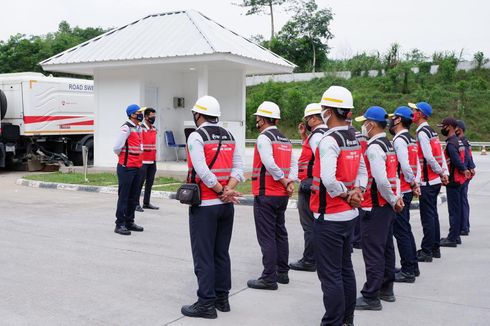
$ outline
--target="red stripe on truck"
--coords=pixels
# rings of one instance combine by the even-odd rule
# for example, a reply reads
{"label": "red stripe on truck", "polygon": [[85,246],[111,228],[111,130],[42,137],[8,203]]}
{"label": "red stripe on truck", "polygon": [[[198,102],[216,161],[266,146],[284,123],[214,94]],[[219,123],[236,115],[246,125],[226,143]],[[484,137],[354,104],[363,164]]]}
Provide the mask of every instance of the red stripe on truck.
{"label": "red stripe on truck", "polygon": [[87,120],[89,121],[85,121],[69,123],[61,124],[64,126],[71,126],[84,125],[82,126],[89,125],[94,125],[94,120]]}
{"label": "red stripe on truck", "polygon": [[26,124],[43,122],[50,121],[54,121],[67,119],[80,118],[85,116],[24,116],[24,123]]}

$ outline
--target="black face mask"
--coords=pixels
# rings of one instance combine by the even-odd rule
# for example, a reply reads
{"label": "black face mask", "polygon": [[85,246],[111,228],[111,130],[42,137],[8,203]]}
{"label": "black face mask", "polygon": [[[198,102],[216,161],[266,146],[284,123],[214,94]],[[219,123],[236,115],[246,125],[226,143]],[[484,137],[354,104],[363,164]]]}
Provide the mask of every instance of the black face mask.
{"label": "black face mask", "polygon": [[197,126],[198,116],[197,118],[198,114],[193,114],[193,119],[196,126],[197,128],[198,124]]}
{"label": "black face mask", "polygon": [[148,120],[152,125],[155,123],[155,117],[149,117]]}
{"label": "black face mask", "polygon": [[396,123],[395,125],[395,119],[391,119],[389,120],[388,129],[391,135],[395,136],[396,132],[395,133],[394,127],[400,123]]}
{"label": "black face mask", "polygon": [[449,132],[449,130],[447,129],[441,129],[441,134],[444,136],[448,136]]}
{"label": "black face mask", "polygon": [[303,123],[305,127],[308,132],[311,132],[312,128],[313,127],[309,126],[308,121],[310,120],[304,120]]}
{"label": "black face mask", "polygon": [[458,130],[455,132],[458,137],[460,137],[461,136],[461,132],[462,131]]}
{"label": "black face mask", "polygon": [[136,114],[136,119],[140,122],[142,122],[144,117],[143,116],[142,114],[138,114],[137,116]]}

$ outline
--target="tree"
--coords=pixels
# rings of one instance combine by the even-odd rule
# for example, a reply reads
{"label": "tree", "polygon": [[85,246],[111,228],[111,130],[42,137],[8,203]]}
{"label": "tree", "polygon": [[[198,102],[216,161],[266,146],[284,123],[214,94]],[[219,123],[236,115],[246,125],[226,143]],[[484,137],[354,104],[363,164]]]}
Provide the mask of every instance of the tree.
{"label": "tree", "polygon": [[384,59],[386,72],[388,70],[396,67],[400,61],[400,45],[397,43],[392,43]]}
{"label": "tree", "polygon": [[273,38],[266,46],[274,52],[284,57],[298,65],[300,71],[305,71],[309,70],[314,72],[326,62],[326,53],[328,50],[328,42],[333,36],[329,29],[329,25],[334,16],[330,9],[323,9],[319,10],[315,0],[309,0],[305,1],[297,0],[291,10],[295,12],[293,16],[283,27],[276,38]]}
{"label": "tree", "polygon": [[483,68],[483,66],[489,62],[489,59],[484,57],[486,56],[484,54],[482,51],[479,51],[474,54],[474,59],[476,63],[476,69],[479,70]]}
{"label": "tree", "polygon": [[271,21],[271,39],[274,38],[275,33],[274,24],[274,5],[282,5],[289,0],[242,0],[243,3],[237,4],[242,7],[249,8],[245,15],[261,14],[266,12],[270,15]]}

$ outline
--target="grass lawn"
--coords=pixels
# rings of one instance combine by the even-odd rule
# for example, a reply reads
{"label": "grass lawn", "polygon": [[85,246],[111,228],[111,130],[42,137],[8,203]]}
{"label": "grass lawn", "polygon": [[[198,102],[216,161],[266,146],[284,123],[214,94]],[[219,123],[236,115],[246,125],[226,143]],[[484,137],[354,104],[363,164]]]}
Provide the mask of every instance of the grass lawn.
{"label": "grass lawn", "polygon": [[[54,173],[49,173],[28,175],[24,176],[24,179],[49,182],[72,184],[90,185],[97,186],[104,186],[117,185],[118,183],[116,174],[110,173],[95,173],[87,175],[88,182],[85,182],[84,178],[84,174],[80,173],[65,173],[58,172]],[[172,178],[163,177],[159,177],[155,179],[155,185],[159,185],[177,183],[181,182]]]}

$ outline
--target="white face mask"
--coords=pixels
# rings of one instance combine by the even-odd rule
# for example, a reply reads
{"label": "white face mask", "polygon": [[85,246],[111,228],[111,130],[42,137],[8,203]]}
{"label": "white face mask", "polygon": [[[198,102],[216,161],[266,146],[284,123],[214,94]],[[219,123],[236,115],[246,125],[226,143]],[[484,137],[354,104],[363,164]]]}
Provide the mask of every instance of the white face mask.
{"label": "white face mask", "polygon": [[323,115],[327,112],[325,111],[323,111],[321,117],[322,115],[322,119],[324,123],[324,124],[328,126],[328,120],[330,119],[331,115],[330,115],[327,117],[326,117]]}
{"label": "white face mask", "polygon": [[368,130],[365,124],[364,123],[361,127],[361,134],[367,138],[369,138],[369,132],[373,129],[371,127],[371,130]]}

